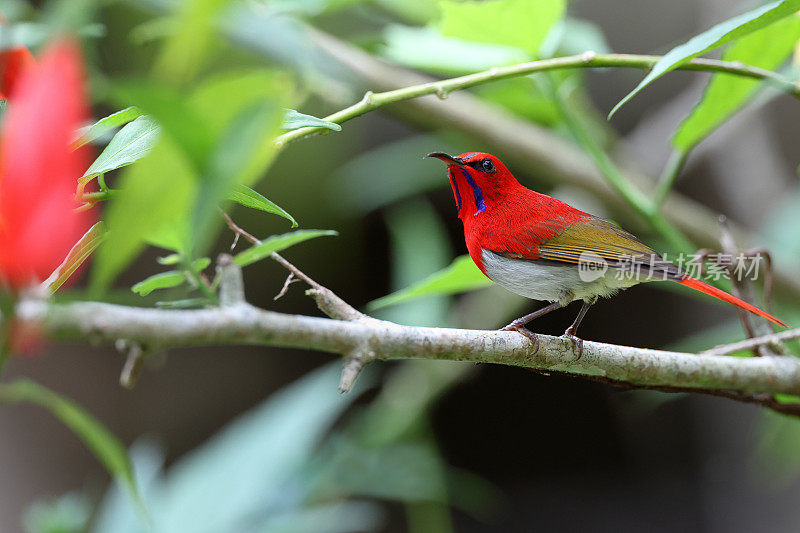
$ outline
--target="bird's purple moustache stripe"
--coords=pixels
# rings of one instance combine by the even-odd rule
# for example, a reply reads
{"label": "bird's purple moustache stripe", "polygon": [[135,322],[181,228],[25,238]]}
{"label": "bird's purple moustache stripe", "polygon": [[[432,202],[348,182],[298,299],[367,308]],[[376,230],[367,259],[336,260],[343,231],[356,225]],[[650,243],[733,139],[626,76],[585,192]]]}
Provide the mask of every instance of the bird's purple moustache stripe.
{"label": "bird's purple moustache stripe", "polygon": [[464,176],[467,182],[471,187],[473,192],[476,209],[476,211],[473,216],[479,214],[485,210],[485,201],[482,192],[481,188],[476,184],[474,180],[467,171],[463,168],[460,169]]}

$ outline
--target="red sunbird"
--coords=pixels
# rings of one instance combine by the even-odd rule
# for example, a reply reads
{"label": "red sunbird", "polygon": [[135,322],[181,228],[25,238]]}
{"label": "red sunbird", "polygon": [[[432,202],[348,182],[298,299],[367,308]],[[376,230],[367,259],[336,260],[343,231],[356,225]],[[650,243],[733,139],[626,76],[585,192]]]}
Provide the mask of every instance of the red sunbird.
{"label": "red sunbird", "polygon": [[688,275],[631,234],[610,222],[579,210],[550,196],[538,193],[521,185],[499,159],[489,154],[476,152],[465,153],[455,157],[439,152],[426,155],[445,162],[460,219],[463,223],[466,246],[473,261],[486,276],[511,292],[550,304],[512,322],[503,329],[520,332],[538,345],[537,336],[524,326],[534,319],[577,300],[582,300],[582,306],[575,320],[563,335],[575,344],[580,357],[582,342],[577,336],[577,329],[589,308],[600,297],[609,297],[619,291],[645,281],[666,280],[677,282],[720,299],[784,327],[789,326],[772,315],[736,297]]}

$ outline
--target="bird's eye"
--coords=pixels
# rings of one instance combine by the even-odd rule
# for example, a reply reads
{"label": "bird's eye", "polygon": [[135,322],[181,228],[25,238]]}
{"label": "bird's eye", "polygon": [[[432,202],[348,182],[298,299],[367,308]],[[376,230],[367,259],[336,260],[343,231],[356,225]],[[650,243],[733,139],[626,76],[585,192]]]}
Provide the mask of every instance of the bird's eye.
{"label": "bird's eye", "polygon": [[492,161],[491,160],[487,158],[488,159],[483,159],[481,162],[481,168],[484,172],[489,173],[494,172],[495,168]]}

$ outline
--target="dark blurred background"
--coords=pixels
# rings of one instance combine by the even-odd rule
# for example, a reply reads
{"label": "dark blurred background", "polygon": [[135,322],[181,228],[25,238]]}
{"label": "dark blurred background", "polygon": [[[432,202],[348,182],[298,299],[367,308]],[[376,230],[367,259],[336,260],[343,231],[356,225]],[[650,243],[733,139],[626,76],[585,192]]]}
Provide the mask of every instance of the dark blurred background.
{"label": "dark blurred background", "polygon": [[[429,429],[446,464],[481,477],[491,486],[492,504],[479,514],[455,509],[451,526],[458,531],[796,531],[800,513],[797,476],[799,432],[783,419],[755,407],[715,398],[617,390],[607,385],[496,366],[451,364],[457,374],[431,404]],[[421,131],[387,113],[375,112],[347,123],[342,132],[303,140],[285,148],[257,189],[291,212],[305,228],[335,228],[340,236],[308,242],[285,252],[287,258],[356,307],[418,280],[466,251],[446,180],[437,164],[424,171],[441,178],[439,186],[389,202],[359,198],[371,180],[406,179],[403,168],[418,169],[420,155],[434,150],[479,151],[485,147],[459,135]],[[313,352],[255,347],[174,349],[145,371],[133,391],[117,385],[123,357],[109,347],[50,345],[40,357],[11,360],[8,374],[29,376],[84,405],[128,444],[146,434],[162,442],[169,463],[198,446],[238,415],[333,357]],[[796,188],[800,149],[794,139],[800,108],[790,97],[778,97],[739,114],[696,150],[675,188],[749,228],[762,229],[766,215]],[[0,531],[18,532],[23,511],[34,501],[76,490],[101,495],[108,476],[79,440],[50,415],[32,406],[0,408]],[[595,306],[582,327],[583,338],[642,347],[696,349],[743,337],[734,312],[708,300],[642,285]],[[711,0],[652,3],[625,0],[577,1],[569,5],[570,15],[596,23],[614,52],[659,53],[747,7],[742,2]],[[669,153],[668,137],[701,93],[707,74],[672,72],[636,98],[609,124],[622,138],[619,149],[629,153],[647,174],[658,175]],[[385,310],[380,316],[409,323],[440,323],[490,329],[536,306],[493,287],[455,298],[432,298]],[[135,43],[129,32],[151,16],[148,10],[126,3],[111,3],[98,12],[106,31],[90,50],[94,70],[113,75],[144,70],[153,54],[153,43]],[[286,313],[319,314],[298,283],[274,303],[286,275],[278,265],[262,262],[244,272],[249,302]],[[314,24],[343,38],[368,39],[391,14],[376,2],[317,17]],[[590,99],[603,115],[642,77],[639,71],[607,70],[588,73]],[[604,206],[573,187],[541,187],[532,169],[512,168],[523,183],[603,215]],[[288,231],[284,220],[239,208],[231,211],[238,224],[259,236]],[[154,272],[155,251],[149,251],[117,281],[120,291]],[[415,519],[399,505],[389,503],[380,524],[384,531],[406,531]],[[535,331],[560,335],[576,310],[569,307],[537,321]],[[313,94],[300,110],[320,116],[342,107]],[[375,363],[378,386],[400,371],[398,363]],[[430,232],[417,254],[437,250],[432,256],[416,257],[412,237]],[[225,251],[233,236],[221,231],[217,251]],[[237,61],[239,53],[225,49],[217,59]],[[375,389],[358,401],[361,409],[378,393]],[[99,104],[96,115],[114,110]]]}

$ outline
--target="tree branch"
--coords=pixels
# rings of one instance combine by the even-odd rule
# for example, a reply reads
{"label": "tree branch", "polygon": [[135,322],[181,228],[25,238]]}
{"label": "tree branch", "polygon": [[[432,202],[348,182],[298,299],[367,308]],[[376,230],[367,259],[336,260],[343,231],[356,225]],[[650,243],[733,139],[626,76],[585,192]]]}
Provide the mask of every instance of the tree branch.
{"label": "tree branch", "polygon": [[[436,95],[444,99],[452,92],[500,80],[529,75],[534,73],[562,69],[616,67],[646,69],[652,68],[663,56],[627,54],[599,54],[589,51],[582,54],[528,62],[504,67],[496,67],[480,72],[433,82],[429,82],[380,93],[367,92],[361,101],[340,111],[327,116],[324,120],[340,124],[383,106],[428,95]],[[695,58],[676,68],[681,70],[718,72],[765,81],[778,88],[800,99],[800,87],[774,72],[740,63],[703,58]],[[306,127],[291,131],[278,137],[275,142],[277,146],[317,133],[329,131],[322,127]]]}
{"label": "tree branch", "polygon": [[585,341],[582,358],[577,359],[572,342],[561,338],[539,334],[539,351],[531,354],[531,343],[521,335],[511,332],[404,326],[364,316],[358,320],[341,320],[284,314],[259,309],[243,302],[218,308],[193,310],[168,310],[132,307],[92,302],[80,302],[50,305],[42,301],[27,300],[19,303],[17,318],[38,323],[52,338],[112,344],[119,338],[155,349],[186,346],[243,344],[303,348],[347,355],[370,353],[377,359],[430,359],[502,364],[555,372],[647,388],[668,388],[717,394],[722,391],[750,394],[800,394],[800,361],[791,357],[733,358],[635,348]]}

